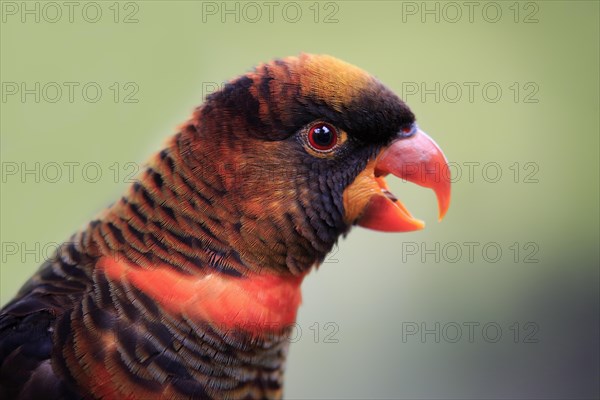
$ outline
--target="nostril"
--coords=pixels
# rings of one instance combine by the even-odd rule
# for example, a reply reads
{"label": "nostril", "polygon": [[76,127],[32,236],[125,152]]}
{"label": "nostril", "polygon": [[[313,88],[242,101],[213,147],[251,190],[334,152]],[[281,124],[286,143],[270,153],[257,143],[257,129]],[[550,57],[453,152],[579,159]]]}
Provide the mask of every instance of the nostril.
{"label": "nostril", "polygon": [[407,138],[412,136],[416,133],[417,129],[417,124],[415,123],[410,123],[412,124],[408,124],[401,127],[399,132],[398,135],[402,138]]}

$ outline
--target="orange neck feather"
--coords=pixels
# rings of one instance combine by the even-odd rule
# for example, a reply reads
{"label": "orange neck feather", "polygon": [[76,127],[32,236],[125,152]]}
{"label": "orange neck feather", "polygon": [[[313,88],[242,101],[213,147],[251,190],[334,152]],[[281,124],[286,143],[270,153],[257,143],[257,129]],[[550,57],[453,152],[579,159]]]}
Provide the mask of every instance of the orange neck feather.
{"label": "orange neck feather", "polygon": [[108,279],[115,281],[125,281],[146,293],[151,298],[165,311],[176,316],[184,316],[198,322],[207,322],[225,331],[235,329],[255,335],[281,331],[295,322],[298,308],[301,302],[301,293],[300,286],[304,276],[281,276],[270,273],[261,274],[251,273],[243,277],[233,277],[215,272],[199,275],[188,275],[174,270],[168,266],[154,265],[142,269],[125,261],[106,256],[99,260],[97,267],[104,271]]}

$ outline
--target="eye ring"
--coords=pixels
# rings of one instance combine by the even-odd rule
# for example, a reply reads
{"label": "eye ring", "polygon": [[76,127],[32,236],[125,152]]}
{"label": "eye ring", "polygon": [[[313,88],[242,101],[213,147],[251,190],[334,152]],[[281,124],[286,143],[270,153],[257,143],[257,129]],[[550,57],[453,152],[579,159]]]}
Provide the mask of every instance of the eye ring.
{"label": "eye ring", "polygon": [[336,128],[330,124],[323,122],[316,122],[309,127],[307,134],[308,143],[313,150],[320,152],[329,152],[338,144],[338,133]]}

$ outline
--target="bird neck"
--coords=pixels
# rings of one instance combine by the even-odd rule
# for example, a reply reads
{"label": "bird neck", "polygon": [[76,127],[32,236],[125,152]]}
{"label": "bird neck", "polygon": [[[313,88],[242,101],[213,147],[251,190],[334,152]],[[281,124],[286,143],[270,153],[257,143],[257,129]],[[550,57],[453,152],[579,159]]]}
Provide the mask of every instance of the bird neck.
{"label": "bird neck", "polygon": [[200,324],[207,324],[222,332],[239,332],[254,338],[264,338],[287,331],[295,323],[297,311],[301,301],[300,286],[304,276],[280,276],[269,274],[258,275],[250,272],[243,278],[233,277],[216,272],[206,274],[200,277],[175,271],[167,265],[155,264],[150,268],[142,269],[125,261],[106,256],[100,258],[96,264],[96,269],[102,273],[112,286],[133,287],[152,300],[154,304],[170,316],[179,320],[188,320]]}
{"label": "bird neck", "polygon": [[89,225],[88,231],[100,256],[111,255],[141,267],[158,263],[187,274],[214,272],[240,277],[250,273],[283,276],[303,276],[330,251],[338,236],[324,239],[318,235],[323,229],[311,226],[309,217],[284,210],[280,200],[270,200],[268,195],[251,197],[242,187],[249,181],[248,173],[236,160],[241,151],[198,138],[195,127],[190,124],[168,142],[167,147],[150,159],[147,168],[121,199],[110,207],[100,218]]}
{"label": "bird neck", "polygon": [[[236,169],[215,160],[214,149],[207,143],[203,157],[195,157],[196,151],[189,153],[189,137],[179,133],[169,141],[166,148],[151,158],[146,169],[121,199],[110,207],[81,234],[82,246],[95,261],[95,269],[116,285],[134,286],[171,314],[217,325],[225,329],[241,330],[252,336],[282,331],[294,324],[301,299],[300,283],[321,254],[312,248],[310,241],[301,235],[289,217],[278,220],[261,211],[264,205],[251,201],[242,207],[235,191]],[[251,217],[248,207],[257,207],[258,216]],[[324,246],[323,254],[330,249]],[[222,159],[228,159],[221,151]]]}

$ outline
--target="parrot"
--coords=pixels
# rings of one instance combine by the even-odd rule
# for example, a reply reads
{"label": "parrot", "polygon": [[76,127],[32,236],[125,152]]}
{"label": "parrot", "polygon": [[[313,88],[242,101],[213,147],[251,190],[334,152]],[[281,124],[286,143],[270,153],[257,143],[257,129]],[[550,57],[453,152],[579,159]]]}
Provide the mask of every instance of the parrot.
{"label": "parrot", "polygon": [[148,161],[121,197],[61,244],[0,312],[0,399],[277,399],[283,396],[285,364],[290,343],[289,336],[302,300],[301,283],[308,273],[319,266],[341,237],[345,237],[354,225],[381,232],[407,232],[422,229],[425,223],[412,215],[386,184],[388,174],[435,191],[440,221],[449,208],[451,182],[446,157],[434,140],[421,130],[410,107],[377,78],[360,68],[332,56],[302,53],[261,63],[206,96],[192,114]]}

